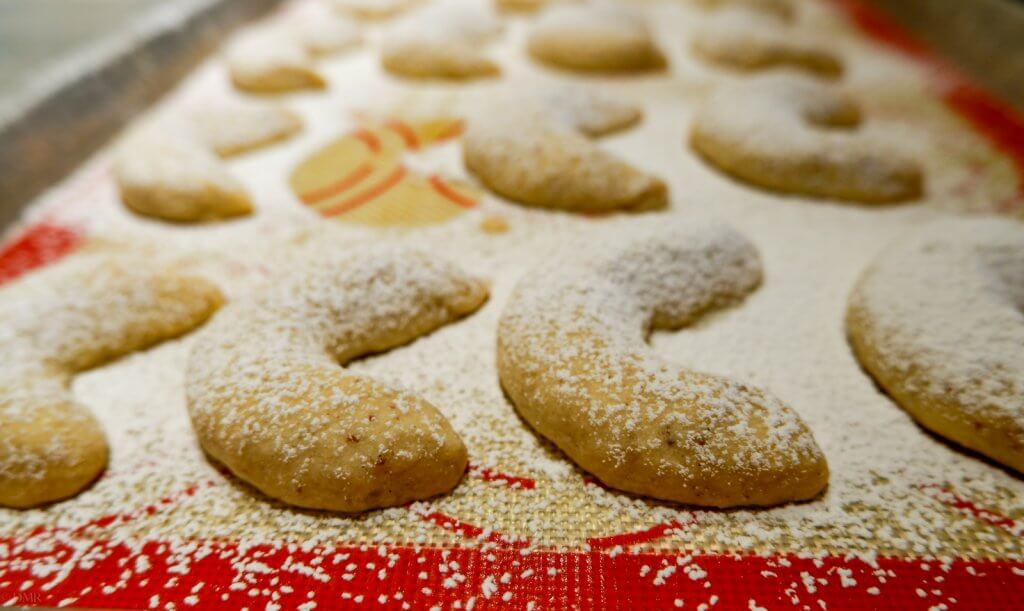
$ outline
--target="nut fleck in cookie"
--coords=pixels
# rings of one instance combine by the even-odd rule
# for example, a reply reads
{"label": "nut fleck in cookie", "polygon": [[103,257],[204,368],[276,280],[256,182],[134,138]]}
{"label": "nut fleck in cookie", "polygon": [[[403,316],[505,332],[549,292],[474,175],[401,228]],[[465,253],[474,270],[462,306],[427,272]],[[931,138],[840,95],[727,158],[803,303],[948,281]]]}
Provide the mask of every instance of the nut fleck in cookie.
{"label": "nut fleck in cookie", "polygon": [[846,320],[848,337],[861,364],[901,407],[925,427],[946,438],[985,455],[1020,472],[1024,472],[1024,227],[1016,220],[991,218],[966,218],[935,221],[897,240],[863,273],[850,296]]}
{"label": "nut fleck in cookie", "polygon": [[767,505],[814,498],[828,482],[828,466],[809,429],[795,412],[767,392],[736,381],[684,368],[662,359],[645,341],[652,329],[676,329],[692,323],[704,313],[741,300],[762,281],[761,262],[753,244],[724,225],[651,216],[589,240],[552,265],[527,274],[514,290],[498,324],[498,369],[503,388],[527,422],[566,453],[573,461],[611,487],[661,499],[708,506]]}

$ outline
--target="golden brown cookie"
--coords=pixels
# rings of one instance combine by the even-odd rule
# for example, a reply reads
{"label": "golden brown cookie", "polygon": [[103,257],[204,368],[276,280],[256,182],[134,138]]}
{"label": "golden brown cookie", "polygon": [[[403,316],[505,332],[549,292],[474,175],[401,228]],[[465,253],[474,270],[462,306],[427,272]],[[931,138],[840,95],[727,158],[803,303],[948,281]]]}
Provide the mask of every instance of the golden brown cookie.
{"label": "golden brown cookie", "polygon": [[530,33],[527,48],[533,58],[548,65],[572,71],[621,73],[644,72],[666,68],[666,61],[644,19],[635,12],[625,7],[609,3],[555,5],[542,13]]}
{"label": "golden brown cookie", "polygon": [[739,8],[759,13],[783,21],[793,21],[797,13],[793,0],[696,0],[697,4],[709,9]]}
{"label": "golden brown cookie", "polygon": [[329,56],[352,49],[361,43],[362,37],[358,25],[352,21],[335,13],[322,5],[317,4],[311,6],[309,10],[292,18],[288,24],[292,34],[309,53],[316,57]]}
{"label": "golden brown cookie", "polygon": [[327,87],[326,81],[316,68],[311,50],[293,31],[287,28],[263,24],[247,28],[232,39],[224,53],[231,80],[237,89],[251,93],[272,94],[306,90],[319,90]]}
{"label": "golden brown cookie", "polygon": [[859,362],[898,404],[927,429],[1024,473],[1024,234],[1024,225],[1015,220],[992,218],[952,218],[931,223],[903,237],[886,249],[858,280],[849,300],[845,327]]}
{"label": "golden brown cookie", "polygon": [[500,319],[498,335],[498,369],[502,385],[521,416],[583,468],[611,487],[661,499],[706,506],[769,505],[813,498],[828,484],[828,466],[809,429],[796,413],[768,393],[744,383],[687,369],[664,360],[645,341],[653,329],[678,329],[696,321],[704,313],[741,300],[760,283],[763,270],[755,247],[736,231],[720,224],[672,219],[654,215],[591,237],[570,250],[554,264],[528,273],[515,288]]}
{"label": "golden brown cookie", "polygon": [[848,96],[813,79],[793,74],[781,73],[757,77],[716,90],[697,111],[690,131],[690,146],[705,160],[727,174],[748,184],[777,192],[873,204],[899,202],[919,198],[923,189],[922,167],[893,148],[891,143],[859,133],[860,114],[857,106]]}
{"label": "golden brown cookie", "polygon": [[123,203],[134,212],[147,217],[176,222],[200,222],[226,219],[251,214],[252,204],[247,191],[219,158],[247,152],[291,137],[301,130],[302,122],[296,115],[279,106],[263,102],[207,103],[179,116],[150,121],[131,131],[114,153],[113,172]]}
{"label": "golden brown cookie", "polygon": [[501,32],[501,22],[487,10],[462,3],[448,1],[435,4],[415,12],[390,29],[386,34],[381,51],[381,63],[388,72],[402,77],[464,80],[493,76],[500,74],[500,68],[486,53],[486,44]]}
{"label": "golden brown cookie", "polygon": [[449,491],[458,483],[467,465],[466,447],[441,413],[428,402],[410,392],[341,368],[349,360],[405,344],[478,309],[488,296],[485,284],[435,257],[412,251],[381,248],[359,253],[325,253],[301,262],[294,272],[260,296],[231,304],[198,339],[189,359],[186,375],[187,404],[200,442],[206,452],[267,495],[296,506],[350,512],[397,505]]}
{"label": "golden brown cookie", "polygon": [[330,0],[335,10],[347,15],[364,20],[382,20],[394,17],[408,10],[417,4],[420,0]]}
{"label": "golden brown cookie", "polygon": [[523,204],[540,207],[585,212],[624,210],[648,210],[667,205],[667,189],[663,182],[603,150],[585,135],[595,136],[625,128],[637,122],[641,116],[640,109],[584,88],[540,87],[530,89],[528,94],[506,92],[482,105],[482,109],[470,118],[463,140],[464,160],[468,169],[497,194]]}
{"label": "golden brown cookie", "polygon": [[4,356],[0,369],[0,505],[23,508],[72,497],[91,483],[107,465],[108,450],[103,431],[86,406],[76,402],[69,388],[74,375],[180,335],[203,323],[222,303],[221,293],[205,280],[166,268],[131,254],[83,253],[0,288],[0,351]]}
{"label": "golden brown cookie", "polygon": [[696,32],[691,44],[694,54],[706,62],[722,67],[743,72],[753,72],[782,67],[797,69],[825,78],[834,79],[842,74],[843,66],[836,54],[823,45],[808,38],[800,29],[781,22],[776,18],[766,16],[744,9],[728,9],[720,12],[706,25]]}
{"label": "golden brown cookie", "polygon": [[518,13],[530,13],[535,12],[547,5],[552,0],[494,0],[495,8],[501,12]]}
{"label": "golden brown cookie", "polygon": [[113,172],[123,203],[133,211],[143,216],[175,222],[199,222],[225,219],[249,214],[253,209],[248,193],[217,156],[191,133],[182,131],[182,125],[150,124],[135,130],[119,146],[115,154]]}

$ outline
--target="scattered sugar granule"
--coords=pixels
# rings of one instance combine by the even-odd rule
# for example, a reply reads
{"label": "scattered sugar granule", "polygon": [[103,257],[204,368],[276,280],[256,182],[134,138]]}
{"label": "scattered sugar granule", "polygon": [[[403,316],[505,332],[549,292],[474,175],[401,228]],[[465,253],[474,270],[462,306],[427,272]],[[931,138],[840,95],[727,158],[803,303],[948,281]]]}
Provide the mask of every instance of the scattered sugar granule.
{"label": "scattered sugar granule", "polygon": [[481,591],[485,598],[490,598],[493,594],[497,592],[498,588],[496,584],[493,576],[488,575],[483,581],[481,587]]}

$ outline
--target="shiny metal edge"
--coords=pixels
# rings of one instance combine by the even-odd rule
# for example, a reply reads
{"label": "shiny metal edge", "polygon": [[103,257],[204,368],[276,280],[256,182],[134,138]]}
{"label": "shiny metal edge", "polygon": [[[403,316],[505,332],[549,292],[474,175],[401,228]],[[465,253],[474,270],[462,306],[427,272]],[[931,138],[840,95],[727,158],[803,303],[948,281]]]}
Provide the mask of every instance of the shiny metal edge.
{"label": "shiny metal edge", "polygon": [[155,13],[167,7],[158,7],[140,17],[138,31],[122,47],[103,49],[97,61],[57,82],[40,98],[0,124],[0,229],[8,227],[18,219],[27,205],[38,195],[68,174],[90,155],[105,144],[135,116],[156,101],[203,59],[215,50],[233,28],[265,14],[282,0],[210,0],[203,2],[181,2],[182,15],[170,20]]}

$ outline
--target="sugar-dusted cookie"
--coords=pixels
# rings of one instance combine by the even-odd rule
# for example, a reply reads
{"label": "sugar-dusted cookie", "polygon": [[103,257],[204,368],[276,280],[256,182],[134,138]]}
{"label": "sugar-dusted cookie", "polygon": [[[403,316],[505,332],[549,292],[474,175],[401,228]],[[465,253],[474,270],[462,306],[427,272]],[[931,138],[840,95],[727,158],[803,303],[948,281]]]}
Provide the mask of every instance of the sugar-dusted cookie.
{"label": "sugar-dusted cookie", "polygon": [[550,7],[541,14],[529,35],[528,50],[531,56],[546,64],[573,71],[629,73],[664,69],[666,61],[643,17],[627,7],[610,3],[601,2],[590,4],[561,4]]}
{"label": "sugar-dusted cookie", "polygon": [[357,18],[367,20],[378,20],[391,18],[409,9],[417,4],[420,0],[329,0],[337,11]]}
{"label": "sugar-dusted cookie", "polygon": [[493,0],[494,7],[500,12],[513,14],[518,13],[525,14],[534,13],[550,5],[561,3],[579,3],[587,0]]}
{"label": "sugar-dusted cookie", "polygon": [[925,427],[942,436],[1024,473],[1024,225],[1014,219],[980,218],[951,218],[933,222],[903,237],[883,252],[859,279],[849,299],[846,326],[850,341],[861,364],[898,404]]}
{"label": "sugar-dusted cookie", "polygon": [[103,431],[86,406],[76,402],[69,388],[74,375],[184,333],[205,321],[223,302],[218,290],[204,280],[153,263],[136,255],[93,252],[76,256],[0,288],[0,394],[0,506],[30,507],[74,496],[93,481],[107,465],[108,450]]}
{"label": "sugar-dusted cookie", "polygon": [[408,391],[343,369],[342,365],[362,355],[380,352],[407,343],[477,309],[487,297],[487,285],[433,256],[412,251],[382,248],[359,252],[316,253],[262,295],[230,304],[198,339],[187,364],[186,388],[189,411],[202,447],[236,475],[270,496],[300,507],[352,512],[397,505],[449,491],[460,479],[467,465],[466,447],[441,413],[433,405]]}
{"label": "sugar-dusted cookie", "polygon": [[573,130],[590,137],[604,136],[630,128],[639,123],[643,116],[642,108],[603,93],[597,88],[578,85],[538,85],[530,86],[528,91],[516,93],[512,91],[504,97],[502,104],[508,107],[520,108],[543,114],[548,121],[567,126],[571,126]]}
{"label": "sugar-dusted cookie", "polygon": [[142,126],[127,136],[115,153],[113,172],[123,203],[139,215],[175,222],[198,222],[224,219],[249,214],[252,210],[250,199],[245,189],[224,165],[222,161],[188,130],[172,128],[173,122]]}
{"label": "sugar-dusted cookie", "polygon": [[285,31],[302,45],[314,57],[331,55],[352,49],[363,41],[359,26],[352,19],[340,14],[331,7],[321,3],[303,5],[298,11],[283,16]]}
{"label": "sugar-dusted cookie", "polygon": [[281,93],[294,91],[324,89],[327,83],[316,68],[311,50],[290,28],[264,24],[248,27],[229,42],[225,52],[225,57],[232,83],[240,90],[253,93]]}
{"label": "sugar-dusted cookie", "polygon": [[492,13],[481,7],[449,0],[431,5],[406,17],[387,32],[381,50],[381,61],[385,69],[396,75],[415,78],[470,79],[498,75],[501,69],[486,53],[486,43],[501,32],[501,23]]}
{"label": "sugar-dusted cookie", "polygon": [[813,498],[828,484],[828,466],[809,429],[795,412],[766,392],[741,382],[690,370],[662,359],[645,341],[652,329],[676,329],[692,323],[704,313],[741,300],[761,282],[762,268],[756,248],[739,233],[721,224],[679,220],[655,215],[588,239],[560,256],[557,263],[527,274],[515,288],[500,319],[498,334],[498,369],[502,385],[523,418],[583,468],[611,487],[660,499],[707,506],[770,505]]}
{"label": "sugar-dusted cookie", "polygon": [[301,131],[303,124],[298,116],[282,106],[266,102],[246,101],[233,101],[205,104],[188,111],[186,118],[190,128],[198,139],[219,156],[226,157],[246,152],[288,139]]}
{"label": "sugar-dusted cookie", "polygon": [[889,143],[857,132],[854,128],[860,123],[859,109],[850,97],[809,77],[781,73],[761,76],[723,87],[712,94],[696,112],[690,132],[690,146],[708,162],[724,172],[748,184],[779,192],[873,204],[911,200],[921,196],[923,178],[920,166],[892,148]]}
{"label": "sugar-dusted cookie", "polygon": [[464,159],[467,167],[486,185],[501,196],[527,205],[576,211],[645,210],[667,205],[667,191],[664,183],[603,150],[586,136],[596,136],[629,126],[639,120],[641,113],[639,109],[582,87],[549,87],[529,87],[527,93],[518,93],[512,88],[501,91],[472,114],[463,141]]}
{"label": "sugar-dusted cookie", "polygon": [[310,6],[308,10],[292,18],[288,24],[292,34],[312,56],[327,56],[352,49],[361,43],[362,37],[359,26],[349,19],[339,15],[320,4]]}
{"label": "sugar-dusted cookie", "polygon": [[114,155],[113,174],[125,206],[141,215],[176,222],[199,222],[225,219],[249,214],[253,209],[248,193],[219,158],[249,151],[291,137],[303,127],[299,117],[280,106],[263,102],[226,102],[205,104],[175,116],[151,121],[133,130],[118,146]]}
{"label": "sugar-dusted cookie", "polygon": [[747,9],[729,8],[719,12],[704,26],[695,33],[692,44],[694,54],[708,63],[738,71],[751,72],[780,67],[790,67],[826,78],[837,78],[842,72],[843,66],[836,54],[821,44],[809,39],[802,30],[771,17]]}
{"label": "sugar-dusted cookie", "polygon": [[513,13],[517,12],[528,13],[537,11],[547,5],[552,0],[494,0],[495,8],[500,11]]}

